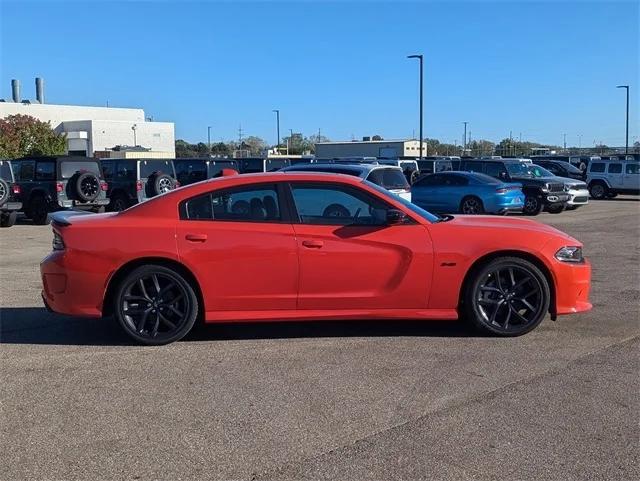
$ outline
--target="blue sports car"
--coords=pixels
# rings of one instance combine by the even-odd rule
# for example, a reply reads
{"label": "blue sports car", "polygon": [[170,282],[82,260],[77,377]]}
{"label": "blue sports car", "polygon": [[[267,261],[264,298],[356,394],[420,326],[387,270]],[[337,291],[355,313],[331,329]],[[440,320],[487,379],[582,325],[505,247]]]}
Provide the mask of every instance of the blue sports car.
{"label": "blue sports car", "polygon": [[504,214],[511,212],[521,212],[524,205],[524,196],[519,183],[506,183],[482,173],[450,171],[431,174],[422,177],[412,185],[412,202],[422,208],[429,211],[443,213],[459,212],[465,214],[481,214],[485,213]]}

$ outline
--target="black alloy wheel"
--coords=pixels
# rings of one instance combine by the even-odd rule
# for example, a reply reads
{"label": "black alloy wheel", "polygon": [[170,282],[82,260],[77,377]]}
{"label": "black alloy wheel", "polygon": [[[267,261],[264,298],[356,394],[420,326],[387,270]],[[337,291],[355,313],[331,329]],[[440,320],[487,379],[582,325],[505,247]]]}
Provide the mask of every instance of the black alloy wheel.
{"label": "black alloy wheel", "polygon": [[470,215],[476,215],[484,213],[483,205],[481,200],[475,197],[468,197],[463,200],[460,209],[463,214]]}
{"label": "black alloy wheel", "polygon": [[523,212],[526,215],[534,216],[539,214],[542,209],[542,204],[541,200],[537,195],[533,194],[527,194],[525,197]]}
{"label": "black alloy wheel", "polygon": [[9,212],[2,212],[0,215],[0,227],[4,228],[11,227],[14,225],[17,219],[17,213],[16,211],[13,211]]}
{"label": "black alloy wheel", "polygon": [[193,288],[179,272],[163,266],[150,265],[139,267],[130,273],[118,286],[114,311],[119,322],[127,334],[139,343],[150,345],[159,345],[174,342],[184,337],[192,328],[196,320],[198,312],[198,300]]}
{"label": "black alloy wheel", "polygon": [[603,183],[599,182],[595,182],[589,187],[590,194],[592,198],[597,200],[601,200],[607,197],[608,191],[607,187]]}
{"label": "black alloy wheel", "polygon": [[486,333],[503,336],[518,336],[533,330],[544,318],[549,309],[551,296],[548,281],[542,272],[532,263],[521,258],[506,257],[495,259],[474,273],[464,298],[466,313],[475,326]]}
{"label": "black alloy wheel", "polygon": [[10,189],[9,185],[5,180],[1,179],[0,180],[0,206],[4,205],[8,200],[9,198]]}
{"label": "black alloy wheel", "polygon": [[78,196],[82,201],[89,202],[94,200],[98,197],[101,188],[99,179],[94,173],[86,172],[79,175],[76,180],[76,189]]}

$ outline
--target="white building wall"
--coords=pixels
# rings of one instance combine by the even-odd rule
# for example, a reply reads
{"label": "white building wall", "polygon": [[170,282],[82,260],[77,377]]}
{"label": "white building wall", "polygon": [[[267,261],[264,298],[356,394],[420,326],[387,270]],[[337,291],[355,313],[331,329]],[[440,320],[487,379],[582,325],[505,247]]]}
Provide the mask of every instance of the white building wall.
{"label": "white building wall", "polygon": [[[360,157],[419,157],[419,141],[415,140],[391,140],[389,141],[364,141],[342,142],[333,142],[319,143],[315,144],[316,158]],[[426,141],[422,145],[425,151],[422,155],[426,155]]]}

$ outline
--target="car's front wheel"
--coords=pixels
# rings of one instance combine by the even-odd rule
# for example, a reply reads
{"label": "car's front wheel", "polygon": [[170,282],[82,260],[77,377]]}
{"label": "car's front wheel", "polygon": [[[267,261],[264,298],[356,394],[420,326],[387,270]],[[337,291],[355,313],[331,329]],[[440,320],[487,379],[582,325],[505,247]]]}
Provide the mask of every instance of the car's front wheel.
{"label": "car's front wheel", "polygon": [[526,215],[534,216],[539,214],[543,207],[541,199],[537,195],[533,194],[529,194],[525,196],[523,212]]}
{"label": "car's front wheel", "polygon": [[495,259],[475,270],[466,286],[464,301],[465,314],[472,323],[483,332],[501,336],[519,336],[532,330],[541,323],[549,309],[551,296],[548,281],[539,268],[529,261],[515,257],[502,257]]}
{"label": "car's front wheel", "polygon": [[182,274],[173,269],[157,265],[145,265],[135,269],[124,278],[117,288],[114,309],[115,316],[126,333],[139,343],[150,345],[158,345],[170,343],[181,339],[192,329],[198,314],[198,300],[193,288]]}

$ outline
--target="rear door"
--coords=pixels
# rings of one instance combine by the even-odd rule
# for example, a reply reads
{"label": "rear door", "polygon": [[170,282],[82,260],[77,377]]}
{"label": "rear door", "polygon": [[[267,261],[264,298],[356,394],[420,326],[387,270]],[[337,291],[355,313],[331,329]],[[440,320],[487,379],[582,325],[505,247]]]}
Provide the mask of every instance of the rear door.
{"label": "rear door", "polygon": [[607,170],[607,177],[612,188],[615,189],[624,189],[623,168],[623,164],[619,162],[609,162]]}
{"label": "rear door", "polygon": [[282,208],[281,195],[276,184],[254,184],[214,191],[189,200],[181,205],[180,220],[177,229],[177,243],[181,259],[196,275],[202,287],[207,311],[251,311],[295,309],[298,289],[298,253],[293,227]]}
{"label": "rear door", "polygon": [[389,205],[380,198],[354,186],[328,182],[315,183],[305,182],[291,182],[291,193],[298,223],[294,223],[299,255],[300,272],[298,308],[305,310],[329,310],[426,308],[431,281],[433,255],[431,239],[425,227],[415,222],[399,225],[386,225],[384,221]]}
{"label": "rear door", "polygon": [[625,170],[623,182],[624,182],[624,189],[632,193],[636,194],[640,193],[640,164],[637,162],[630,162],[625,164]]}

